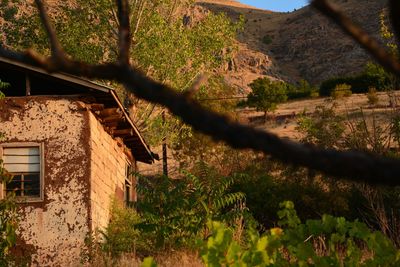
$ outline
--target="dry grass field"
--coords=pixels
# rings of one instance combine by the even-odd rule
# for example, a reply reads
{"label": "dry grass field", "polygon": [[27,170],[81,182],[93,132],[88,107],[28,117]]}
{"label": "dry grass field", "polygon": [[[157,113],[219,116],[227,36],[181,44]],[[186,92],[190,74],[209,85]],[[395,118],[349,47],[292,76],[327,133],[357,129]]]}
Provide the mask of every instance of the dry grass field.
{"label": "dry grass field", "polygon": [[263,112],[258,112],[253,109],[244,109],[240,111],[241,122],[250,124],[256,127],[270,131],[282,137],[297,140],[302,136],[296,129],[298,118],[303,114],[308,115],[312,114],[318,106],[332,107],[334,105],[337,113],[353,120],[361,119],[363,115],[368,121],[374,117],[378,123],[383,124],[388,121],[395,111],[396,112],[400,103],[400,92],[391,93],[381,92],[376,94],[379,99],[378,103],[374,105],[370,105],[366,94],[353,94],[352,96],[334,100],[330,98],[321,98],[290,101],[284,104],[280,104],[275,112],[271,114],[265,123],[263,117]]}

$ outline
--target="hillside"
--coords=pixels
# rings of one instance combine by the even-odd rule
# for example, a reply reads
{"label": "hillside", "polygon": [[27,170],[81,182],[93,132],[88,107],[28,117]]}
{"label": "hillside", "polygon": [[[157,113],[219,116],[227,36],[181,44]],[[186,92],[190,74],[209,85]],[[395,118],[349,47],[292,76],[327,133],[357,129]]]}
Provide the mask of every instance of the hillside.
{"label": "hillside", "polygon": [[[227,76],[227,80],[232,84],[240,87],[244,87],[255,78],[265,75],[292,82],[303,78],[315,84],[331,77],[357,72],[361,70],[365,64],[370,59],[363,49],[326,18],[309,7],[305,7],[296,11],[288,13],[280,13],[262,10],[244,5],[235,1],[209,0],[199,0],[198,4],[214,12],[224,12],[235,21],[240,15],[244,15],[246,20],[244,31],[238,37],[239,48],[235,60],[235,69]],[[385,5],[385,1],[363,0],[336,0],[335,2],[349,15],[365,28],[369,32],[375,36],[379,37],[379,15]],[[262,41],[265,36],[271,41],[268,45]]]}

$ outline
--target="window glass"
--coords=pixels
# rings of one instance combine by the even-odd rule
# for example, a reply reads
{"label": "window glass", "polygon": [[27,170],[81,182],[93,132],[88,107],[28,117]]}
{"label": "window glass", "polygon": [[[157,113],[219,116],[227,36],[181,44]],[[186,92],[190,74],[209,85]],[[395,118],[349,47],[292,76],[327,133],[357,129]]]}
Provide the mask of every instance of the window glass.
{"label": "window glass", "polygon": [[125,180],[124,193],[125,202],[127,206],[131,205],[131,203],[135,201],[134,192],[134,178],[135,170],[130,163],[127,163],[126,166]]}
{"label": "window glass", "polygon": [[2,154],[4,168],[11,174],[13,175],[11,182],[7,184],[6,188],[6,192],[14,192],[16,196],[27,197],[41,197],[40,187],[41,189],[40,180],[40,150],[38,146],[35,147],[3,147],[3,156]]}

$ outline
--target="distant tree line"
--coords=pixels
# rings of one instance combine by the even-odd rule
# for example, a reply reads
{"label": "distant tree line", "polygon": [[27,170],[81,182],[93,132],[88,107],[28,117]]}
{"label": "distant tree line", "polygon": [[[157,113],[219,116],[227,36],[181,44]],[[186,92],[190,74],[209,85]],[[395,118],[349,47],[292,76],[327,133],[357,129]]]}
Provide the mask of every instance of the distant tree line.
{"label": "distant tree line", "polygon": [[376,88],[377,91],[383,91],[393,89],[397,89],[398,82],[393,75],[387,72],[380,66],[372,63],[368,63],[365,68],[361,73],[353,75],[340,77],[335,77],[327,80],[321,83],[319,87],[319,94],[322,96],[330,96],[334,90],[337,85],[342,84],[347,84],[351,86],[352,93],[367,93],[370,87]]}
{"label": "distant tree line", "polygon": [[277,108],[277,104],[285,102],[288,100],[302,99],[323,96],[328,96],[336,98],[343,96],[349,96],[353,93],[366,93],[379,91],[396,90],[399,88],[399,80],[393,75],[387,72],[379,65],[372,63],[367,63],[363,71],[357,74],[340,77],[336,77],[323,81],[319,86],[314,86],[305,80],[301,80],[296,84],[287,83],[280,80],[272,80],[267,77],[257,79],[249,84],[252,91],[247,95],[247,100],[239,102],[237,106],[242,107],[246,106],[255,108],[259,111],[263,111],[266,118],[267,112],[273,111]]}

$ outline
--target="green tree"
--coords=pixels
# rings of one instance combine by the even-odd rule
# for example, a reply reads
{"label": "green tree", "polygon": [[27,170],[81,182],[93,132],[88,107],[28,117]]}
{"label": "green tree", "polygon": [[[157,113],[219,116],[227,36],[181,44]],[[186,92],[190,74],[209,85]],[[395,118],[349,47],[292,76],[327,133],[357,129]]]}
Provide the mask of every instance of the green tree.
{"label": "green tree", "polygon": [[[130,0],[132,38],[131,43],[131,62],[149,76],[180,91],[188,90],[200,74],[207,74],[212,77],[218,73],[226,62],[230,60],[235,49],[234,42],[237,31],[242,27],[242,20],[233,24],[225,14],[216,14],[209,12],[199,13],[194,6],[194,1],[188,0]],[[50,5],[50,14],[54,22],[57,34],[67,53],[77,59],[92,63],[110,61],[116,59],[117,30],[118,26],[115,7],[112,1],[106,0],[91,1],[83,0],[77,0],[75,4],[61,1]],[[4,37],[8,45],[18,49],[23,49],[32,47],[46,54],[50,51],[44,31],[41,26],[37,11],[34,7],[22,1],[2,1],[0,5],[2,14],[6,21],[0,28],[5,33]],[[146,102],[141,101],[129,95],[121,89],[118,94],[130,100],[126,102],[131,108],[131,116],[152,146],[163,144],[163,150],[175,142],[179,133],[190,131],[190,128],[184,125],[175,117],[169,115],[162,109]]]}
{"label": "green tree", "polygon": [[272,81],[268,78],[258,78],[249,85],[252,90],[248,95],[244,105],[251,107],[255,107],[259,111],[264,111],[264,118],[266,120],[267,112],[276,110],[278,104],[287,101],[286,84],[281,81]]}

